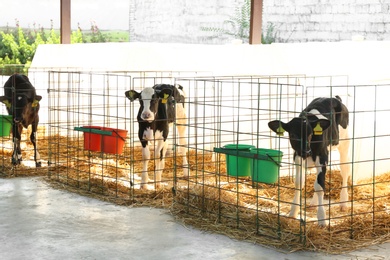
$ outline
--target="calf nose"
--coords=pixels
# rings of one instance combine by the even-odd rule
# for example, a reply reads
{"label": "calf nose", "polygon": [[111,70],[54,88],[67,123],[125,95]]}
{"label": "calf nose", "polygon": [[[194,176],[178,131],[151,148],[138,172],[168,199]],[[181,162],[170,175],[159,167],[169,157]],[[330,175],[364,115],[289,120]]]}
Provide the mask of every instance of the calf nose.
{"label": "calf nose", "polygon": [[143,119],[147,119],[151,117],[151,113],[147,112],[144,112],[142,115]]}
{"label": "calf nose", "polygon": [[15,117],[14,120],[15,123],[17,123],[21,122],[21,118],[17,117]]}

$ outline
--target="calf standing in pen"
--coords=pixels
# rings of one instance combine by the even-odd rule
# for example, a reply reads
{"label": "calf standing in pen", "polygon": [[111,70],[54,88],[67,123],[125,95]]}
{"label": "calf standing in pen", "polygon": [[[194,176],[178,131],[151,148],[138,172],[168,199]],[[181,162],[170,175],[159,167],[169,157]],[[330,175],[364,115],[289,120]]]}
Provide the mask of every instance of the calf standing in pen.
{"label": "calf standing in pen", "polygon": [[36,135],[39,118],[38,112],[40,107],[38,102],[43,98],[36,94],[36,90],[30,82],[27,76],[19,74],[13,74],[6,82],[4,86],[4,96],[0,96],[0,102],[5,103],[8,113],[13,116],[12,128],[13,142],[14,145],[12,157],[12,164],[15,165],[19,164],[22,160],[21,148],[20,147],[21,135],[23,128],[27,128],[30,124],[32,128],[30,139],[34,148],[34,159],[37,167],[41,167],[40,156],[37,147],[37,140]]}
{"label": "calf standing in pen", "polygon": [[142,147],[143,170],[141,180],[141,189],[146,188],[149,180],[148,175],[148,163],[150,159],[150,152],[148,146],[148,141],[155,141],[155,148],[154,153],[156,160],[155,172],[156,172],[155,180],[157,189],[160,187],[161,177],[165,164],[165,157],[167,149],[167,144],[166,140],[168,136],[170,126],[175,120],[179,136],[180,151],[182,155],[184,178],[189,176],[188,164],[186,156],[186,150],[184,146],[186,143],[186,125],[187,119],[184,107],[184,95],[183,88],[178,85],[158,84],[144,89],[139,93],[133,89],[125,92],[126,97],[131,101],[139,99],[140,107],[138,112],[137,119],[139,126],[138,134]]}
{"label": "calf standing in pen", "polygon": [[295,189],[295,194],[291,208],[290,216],[296,218],[300,207],[301,190],[305,182],[305,177],[300,174],[314,164],[317,170],[317,177],[314,184],[315,191],[311,205],[318,205],[317,218],[320,226],[327,225],[323,199],[325,188],[325,175],[327,170],[328,158],[328,146],[337,145],[340,155],[340,164],[342,180],[342,186],[340,198],[341,206],[341,210],[346,210],[348,198],[347,181],[350,173],[349,156],[349,144],[348,133],[349,113],[347,108],[342,102],[340,97],[336,96],[336,98],[319,98],[315,99],[301,112],[299,117],[293,119],[287,123],[277,120],[272,121],[268,123],[269,127],[278,134],[283,134],[284,131],[288,131],[290,143],[294,151],[294,160],[296,167]]}

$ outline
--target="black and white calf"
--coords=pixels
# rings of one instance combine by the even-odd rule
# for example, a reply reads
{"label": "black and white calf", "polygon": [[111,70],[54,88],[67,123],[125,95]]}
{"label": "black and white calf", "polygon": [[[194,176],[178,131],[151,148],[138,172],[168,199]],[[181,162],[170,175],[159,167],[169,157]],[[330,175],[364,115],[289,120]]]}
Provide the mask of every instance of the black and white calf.
{"label": "black and white calf", "polygon": [[188,177],[189,173],[185,147],[186,143],[186,126],[187,120],[186,113],[184,109],[184,102],[185,96],[182,87],[178,85],[158,84],[144,89],[139,93],[133,89],[125,92],[126,97],[131,101],[139,99],[140,105],[137,117],[139,125],[138,137],[142,145],[143,170],[141,178],[141,188],[146,188],[149,181],[148,170],[148,163],[150,159],[150,151],[148,145],[149,141],[154,141],[154,154],[156,158],[156,164],[155,168],[156,176],[155,175],[156,188],[160,187],[162,172],[165,166],[165,157],[167,149],[167,139],[169,132],[170,125],[175,121],[177,126],[180,147],[179,152],[182,156],[184,177]]}
{"label": "black and white calf", "polygon": [[270,129],[279,134],[283,134],[284,131],[288,131],[290,143],[294,151],[294,161],[296,166],[295,193],[290,213],[290,216],[296,218],[298,214],[300,206],[301,190],[305,182],[305,177],[300,174],[309,167],[315,166],[317,170],[317,177],[314,184],[314,188],[315,192],[311,204],[318,205],[317,218],[320,226],[327,225],[323,199],[325,187],[325,177],[328,162],[329,146],[338,145],[338,149],[340,154],[340,161],[341,175],[343,180],[340,200],[341,210],[345,210],[347,206],[348,196],[347,183],[350,172],[349,155],[349,141],[347,128],[349,123],[349,113],[347,108],[342,102],[340,97],[336,96],[336,98],[316,98],[301,112],[299,117],[293,118],[288,124],[278,120],[272,121],[268,123]]}
{"label": "black and white calf", "polygon": [[19,164],[22,160],[21,148],[20,147],[21,135],[23,128],[27,128],[30,124],[32,128],[30,139],[34,148],[34,159],[37,167],[41,167],[40,156],[37,147],[37,140],[36,135],[39,118],[38,112],[40,107],[39,102],[42,98],[42,97],[36,94],[36,90],[30,82],[27,76],[19,74],[13,74],[6,82],[4,86],[4,96],[0,96],[0,102],[5,103],[8,113],[13,116],[12,129],[14,148],[12,158],[12,164],[15,165]]}

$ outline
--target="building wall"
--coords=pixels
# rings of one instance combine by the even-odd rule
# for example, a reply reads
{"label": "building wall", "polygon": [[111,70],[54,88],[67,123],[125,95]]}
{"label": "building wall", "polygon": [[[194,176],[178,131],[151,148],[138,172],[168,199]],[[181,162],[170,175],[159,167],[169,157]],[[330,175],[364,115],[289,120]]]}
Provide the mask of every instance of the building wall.
{"label": "building wall", "polygon": [[350,40],[358,35],[363,37],[367,40],[390,40],[390,0],[284,0],[264,0],[263,11],[263,24],[273,23],[277,32],[277,38],[279,42],[295,42],[318,41],[337,41]]}
{"label": "building wall", "polygon": [[229,41],[229,37],[209,38],[215,34],[200,29],[203,27],[223,28],[223,21],[229,19],[229,15],[234,13],[235,6],[244,0],[163,0],[130,0],[130,41],[134,42],[138,41],[147,42],[168,42],[191,43],[221,43]]}
{"label": "building wall", "polygon": [[[273,24],[277,42],[337,41],[350,40],[354,38],[363,38],[367,40],[390,40],[390,0],[263,0],[263,33],[266,34],[268,26]],[[168,0],[164,1],[154,0],[130,0],[130,41],[195,43],[222,44],[231,42],[235,37],[226,35],[215,37],[216,33],[202,30],[201,27],[224,28],[229,28],[225,22],[235,16],[236,9],[244,4],[245,0]]]}

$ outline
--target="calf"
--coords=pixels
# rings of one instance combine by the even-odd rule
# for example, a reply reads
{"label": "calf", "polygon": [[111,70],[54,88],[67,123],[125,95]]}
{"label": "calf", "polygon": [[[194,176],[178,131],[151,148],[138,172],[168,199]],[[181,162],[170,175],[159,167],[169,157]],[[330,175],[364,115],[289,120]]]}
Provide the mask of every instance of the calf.
{"label": "calf", "polygon": [[312,201],[312,205],[318,205],[317,216],[318,222],[321,227],[326,225],[326,216],[323,199],[325,187],[325,175],[327,170],[328,158],[328,146],[337,145],[340,153],[340,161],[341,175],[343,179],[340,200],[341,211],[346,208],[348,199],[347,182],[350,171],[349,158],[349,148],[348,129],[349,117],[348,110],[342,102],[340,97],[336,96],[336,98],[316,98],[300,113],[299,117],[293,118],[288,124],[278,120],[272,121],[268,123],[269,128],[278,134],[283,134],[284,131],[288,131],[290,143],[294,151],[294,160],[296,167],[295,189],[295,194],[291,208],[290,216],[296,218],[300,207],[301,190],[304,185],[305,180],[305,176],[301,176],[302,171],[314,165],[317,170],[317,177],[314,184],[314,188],[315,192]]}
{"label": "calf", "polygon": [[155,177],[156,187],[160,188],[161,175],[165,165],[165,157],[167,149],[167,139],[169,132],[169,127],[176,120],[179,137],[180,150],[183,160],[183,166],[184,178],[189,176],[188,164],[186,156],[186,150],[184,147],[186,140],[185,136],[187,119],[184,107],[184,95],[183,88],[178,85],[174,86],[165,84],[159,84],[152,87],[145,88],[139,93],[133,89],[125,92],[126,97],[131,101],[139,99],[140,105],[137,117],[139,125],[138,136],[142,146],[143,172],[142,170],[141,185],[142,189],[146,188],[149,180],[148,175],[148,163],[150,159],[150,152],[148,146],[148,141],[156,141],[155,146],[154,155],[157,159],[155,169],[156,175]]}
{"label": "calf", "polygon": [[36,167],[41,167],[40,156],[37,149],[37,142],[36,135],[39,118],[38,112],[40,107],[39,102],[42,97],[36,94],[35,88],[33,86],[30,82],[27,76],[19,74],[13,74],[6,82],[4,86],[4,96],[0,96],[0,102],[5,103],[8,114],[13,116],[12,128],[13,142],[14,145],[12,157],[12,164],[15,165],[19,164],[22,160],[21,148],[20,147],[21,135],[23,128],[27,128],[30,124],[32,128],[30,139],[34,148],[34,158]]}

